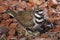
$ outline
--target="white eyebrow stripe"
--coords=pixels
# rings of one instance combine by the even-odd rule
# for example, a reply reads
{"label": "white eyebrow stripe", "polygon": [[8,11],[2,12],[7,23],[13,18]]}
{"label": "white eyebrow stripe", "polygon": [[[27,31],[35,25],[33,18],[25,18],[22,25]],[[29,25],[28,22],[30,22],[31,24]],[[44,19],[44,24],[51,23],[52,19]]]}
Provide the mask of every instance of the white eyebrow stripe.
{"label": "white eyebrow stripe", "polygon": [[44,13],[43,12],[42,10],[41,12],[37,12],[40,14]]}

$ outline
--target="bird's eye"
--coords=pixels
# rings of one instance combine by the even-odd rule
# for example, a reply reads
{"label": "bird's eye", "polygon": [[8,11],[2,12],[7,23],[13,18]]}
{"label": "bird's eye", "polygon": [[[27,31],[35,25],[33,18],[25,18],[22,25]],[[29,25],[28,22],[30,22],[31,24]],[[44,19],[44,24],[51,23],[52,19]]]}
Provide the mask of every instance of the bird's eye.
{"label": "bird's eye", "polygon": [[40,10],[38,11],[42,11],[44,10]]}

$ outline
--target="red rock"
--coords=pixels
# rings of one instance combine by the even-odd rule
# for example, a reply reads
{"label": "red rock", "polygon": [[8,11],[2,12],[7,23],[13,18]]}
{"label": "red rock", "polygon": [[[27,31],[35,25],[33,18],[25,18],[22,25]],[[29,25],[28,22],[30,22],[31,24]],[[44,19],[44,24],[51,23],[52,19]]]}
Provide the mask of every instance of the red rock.
{"label": "red rock", "polygon": [[11,23],[9,27],[11,29],[15,29],[17,27],[17,23]]}
{"label": "red rock", "polygon": [[2,18],[6,20],[7,18],[8,20],[10,16],[8,14],[4,13],[3,15],[2,13]]}

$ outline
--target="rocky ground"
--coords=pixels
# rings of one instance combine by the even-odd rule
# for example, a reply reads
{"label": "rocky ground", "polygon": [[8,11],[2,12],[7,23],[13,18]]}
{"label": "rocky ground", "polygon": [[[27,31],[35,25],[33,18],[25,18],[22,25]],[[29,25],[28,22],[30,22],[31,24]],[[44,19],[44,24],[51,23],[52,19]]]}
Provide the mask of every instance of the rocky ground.
{"label": "rocky ground", "polygon": [[[60,2],[59,4],[60,1],[58,0],[59,1],[55,0],[49,0],[51,1],[47,0],[0,0],[0,40],[58,40],[59,39],[60,40]],[[20,24],[17,20],[18,19],[15,19],[13,15],[9,13],[5,12],[10,9],[11,10],[17,11],[16,12],[16,13],[20,11],[29,10],[33,10],[39,8],[37,7],[41,7],[40,6],[44,8],[45,10],[49,10],[48,11],[47,13],[49,14],[45,14],[50,17],[49,20],[49,21],[54,23],[55,24],[55,28],[50,30],[46,33],[42,34],[38,37],[32,36],[28,35],[30,36],[25,36],[26,30],[23,26],[23,25]],[[56,13],[57,14],[52,14],[52,13]]]}

